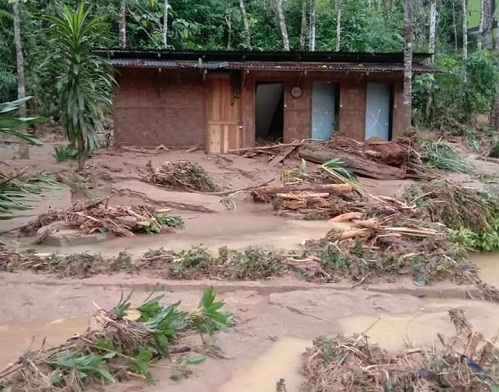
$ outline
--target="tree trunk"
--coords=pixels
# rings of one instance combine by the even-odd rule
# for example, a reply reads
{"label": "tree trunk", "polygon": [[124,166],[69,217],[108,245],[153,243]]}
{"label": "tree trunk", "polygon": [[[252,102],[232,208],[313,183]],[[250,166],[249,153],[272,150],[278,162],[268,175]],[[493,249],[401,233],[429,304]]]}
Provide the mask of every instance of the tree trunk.
{"label": "tree trunk", "polygon": [[169,4],[168,0],[164,0],[163,18],[162,37],[162,47],[163,49],[167,49],[167,42],[168,22],[168,10]]}
{"label": "tree trunk", "polygon": [[[429,35],[428,50],[431,55],[431,63],[434,64],[436,41],[437,15],[437,7],[436,0],[430,0],[429,31]],[[429,93],[428,98],[426,104],[426,117],[429,118],[431,114],[431,110],[433,103],[432,79],[428,79],[428,89]]]}
{"label": "tree trunk", "polygon": [[244,2],[244,0],[239,0],[239,3],[242,16],[244,30],[243,35],[244,33],[244,42],[245,48],[250,49],[251,49],[251,39],[249,27],[249,23],[248,19]]}
{"label": "tree trunk", "polygon": [[492,25],[493,21],[492,8],[492,0],[483,0],[483,16],[484,14],[483,21],[484,22],[483,29],[483,33],[482,41],[487,48],[492,48],[493,42]]}
{"label": "tree trunk", "polygon": [[317,192],[329,194],[344,194],[351,193],[353,190],[352,186],[345,184],[296,184],[294,185],[272,186],[265,186],[253,189],[255,190],[252,191],[260,195],[270,195],[285,194],[291,192]]}
{"label": "tree trunk", "polygon": [[[14,35],[16,51],[17,72],[18,84],[18,99],[25,98],[26,94],[25,88],[24,65],[24,60],[21,33],[20,8],[20,4],[19,0],[12,2],[13,6]],[[29,146],[27,142],[20,140],[18,152],[21,159],[30,159]],[[20,106],[19,112],[19,116],[23,118],[27,117],[26,103],[25,103]]]}
{"label": "tree trunk", "polygon": [[[342,166],[346,169],[355,174],[360,176],[365,177],[383,180],[404,179],[406,176],[406,171],[402,168],[394,167],[352,154],[344,152],[315,148],[312,146],[303,146],[299,148],[299,156],[307,161],[319,164],[323,164],[333,158],[339,158],[343,161]],[[316,188],[313,191],[324,191]]]}
{"label": "tree trunk", "polygon": [[466,61],[468,57],[468,44],[467,25],[467,20],[468,22],[467,13],[467,6],[466,1],[468,0],[462,0],[462,56],[464,61]]}
{"label": "tree trunk", "polygon": [[310,46],[310,51],[315,51],[316,47],[316,0],[310,0],[310,43],[309,48]]}
{"label": "tree trunk", "polygon": [[342,1],[340,0],[336,0],[337,21],[336,26],[336,46],[335,50],[338,52],[340,51],[341,39],[341,26],[342,6]]}
{"label": "tree trunk", "polygon": [[404,25],[404,36],[405,40],[404,55],[404,74],[403,97],[404,119],[404,128],[407,129],[411,127],[412,97],[412,70],[413,48],[413,25],[412,21],[413,13],[413,0],[405,0]]}
{"label": "tree trunk", "polygon": [[436,31],[437,7],[436,0],[430,0],[430,9],[429,32],[429,39],[428,48],[429,52],[431,55],[431,60],[433,64],[436,42]]}
{"label": "tree trunk", "polygon": [[302,10],[301,19],[300,43],[300,49],[303,50],[305,49],[306,38],[307,28],[307,0],[303,0]]}
{"label": "tree trunk", "polygon": [[454,38],[454,48],[457,53],[458,48],[457,37],[458,33],[456,17],[455,2],[456,1],[452,1],[452,7],[453,13],[452,11],[453,19]]}
{"label": "tree trunk", "polygon": [[477,40],[477,49],[480,50],[482,49],[482,44],[484,28],[484,0],[480,0],[480,14],[478,31]]}
{"label": "tree trunk", "polygon": [[126,49],[127,42],[126,33],[126,0],[121,0],[120,4],[119,13],[119,45],[120,49]]}
{"label": "tree trunk", "polygon": [[290,51],[290,47],[288,34],[286,22],[282,4],[283,0],[277,0],[277,9],[279,21],[282,37],[283,43],[283,47],[285,51]]}

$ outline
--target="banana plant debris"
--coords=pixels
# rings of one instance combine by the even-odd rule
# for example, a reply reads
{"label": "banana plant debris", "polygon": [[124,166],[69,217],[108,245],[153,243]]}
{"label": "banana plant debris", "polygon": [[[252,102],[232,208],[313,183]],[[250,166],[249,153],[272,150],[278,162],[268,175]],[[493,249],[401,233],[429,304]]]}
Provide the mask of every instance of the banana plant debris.
{"label": "banana plant debris", "polygon": [[[76,228],[84,234],[88,234],[109,232],[117,236],[133,236],[137,233],[159,233],[183,226],[182,218],[168,214],[169,209],[156,209],[155,207],[143,205],[117,206],[112,207],[108,205],[109,197],[95,201],[78,203],[65,210],[52,210],[39,216],[37,220],[22,229],[24,235],[33,235],[37,232],[42,233],[37,242],[42,243],[45,238],[54,231],[63,228]],[[39,231],[44,227],[48,229]]]}
{"label": "banana plant debris", "polygon": [[[81,391],[91,386],[124,381],[130,379],[142,379],[148,383],[153,383],[152,367],[158,366],[169,371],[171,379],[187,378],[192,372],[188,366],[202,363],[207,358],[193,353],[210,353],[203,346],[205,342],[203,336],[213,336],[218,331],[228,329],[231,321],[231,314],[223,311],[224,302],[215,299],[215,290],[211,287],[205,290],[197,308],[190,312],[179,310],[180,302],[168,305],[162,304],[163,296],[151,297],[143,304],[136,309],[137,317],[131,317],[131,294],[126,297],[122,296],[116,307],[108,311],[98,308],[93,316],[101,327],[73,337],[60,346],[30,350],[0,372],[0,389],[7,392],[38,391],[54,392],[61,391]],[[186,338],[190,336],[201,336],[201,342],[196,346],[186,344]],[[169,360],[166,364],[156,364],[161,359]]]}
{"label": "banana plant debris", "polygon": [[392,354],[369,342],[368,333],[375,323],[365,332],[351,336],[337,336],[333,338],[320,337],[314,340],[313,346],[307,349],[302,364],[302,370],[306,378],[300,390],[304,392],[355,391],[371,392],[386,391],[424,391],[483,392],[496,391],[499,387],[499,351],[496,346],[498,336],[487,339],[480,332],[473,329],[461,308],[449,309],[449,317],[456,330],[454,336],[445,336],[444,332],[437,334],[438,341],[432,345],[410,348],[399,354]]}
{"label": "banana plant debris", "polygon": [[177,160],[179,161],[167,162],[154,169],[150,160],[147,165],[148,173],[144,178],[146,182],[178,190],[182,190],[202,192],[217,192],[219,188],[212,178],[208,174],[198,163],[194,163],[187,160]]}

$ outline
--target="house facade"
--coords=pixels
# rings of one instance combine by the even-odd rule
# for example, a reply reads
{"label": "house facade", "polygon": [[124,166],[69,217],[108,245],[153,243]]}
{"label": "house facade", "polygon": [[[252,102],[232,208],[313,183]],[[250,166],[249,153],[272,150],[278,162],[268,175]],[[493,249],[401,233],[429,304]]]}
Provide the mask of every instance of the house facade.
{"label": "house facade", "polygon": [[[201,144],[209,153],[224,153],[230,150],[253,146],[260,139],[289,143],[297,139],[328,140],[335,132],[360,140],[376,136],[389,140],[398,136],[403,130],[403,53],[380,54],[305,52],[183,52],[161,51],[119,51],[103,52],[115,67],[118,86],[114,101],[114,140],[117,145],[188,147]],[[412,71],[416,74],[436,71],[423,63],[429,55],[415,54]]]}

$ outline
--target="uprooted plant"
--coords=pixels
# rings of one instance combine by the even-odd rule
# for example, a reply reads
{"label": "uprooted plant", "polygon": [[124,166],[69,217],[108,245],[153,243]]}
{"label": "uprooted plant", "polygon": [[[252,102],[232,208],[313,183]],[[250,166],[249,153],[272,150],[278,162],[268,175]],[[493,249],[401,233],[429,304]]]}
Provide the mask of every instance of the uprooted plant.
{"label": "uprooted plant", "polygon": [[60,346],[28,351],[15,362],[0,372],[0,385],[12,392],[31,390],[41,390],[49,392],[79,390],[94,383],[109,383],[122,381],[131,378],[142,378],[150,383],[154,382],[150,369],[156,366],[154,362],[162,358],[170,359],[174,354],[183,353],[180,357],[166,365],[160,367],[170,369],[172,378],[176,379],[190,375],[187,365],[200,363],[206,358],[200,355],[187,357],[186,353],[196,349],[188,346],[179,347],[183,337],[190,334],[213,335],[218,331],[228,328],[230,314],[221,311],[225,304],[221,301],[216,301],[214,289],[210,287],[204,292],[197,309],[192,312],[180,311],[180,302],[166,306],[161,303],[163,296],[154,297],[137,308],[139,316],[134,320],[128,314],[131,306],[130,299],[131,295],[122,298],[116,307],[108,311],[99,308],[94,315],[101,328],[72,338]]}
{"label": "uprooted plant", "polygon": [[199,164],[184,160],[178,160],[180,161],[166,162],[154,170],[150,161],[147,165],[149,172],[145,179],[145,181],[158,185],[183,190],[205,192],[214,192],[219,190],[215,182]]}
{"label": "uprooted plant", "polygon": [[324,337],[315,339],[312,347],[307,349],[303,362],[302,369],[306,379],[300,390],[304,392],[349,391],[454,391],[461,392],[474,391],[481,392],[496,391],[499,386],[498,372],[499,352],[495,346],[497,336],[488,341],[480,333],[472,330],[461,309],[450,309],[449,316],[456,329],[456,334],[446,338],[443,333],[437,334],[440,344],[410,349],[398,355],[391,354],[374,344],[370,344],[367,335],[369,331],[349,337],[339,336],[329,339]]}
{"label": "uprooted plant", "polygon": [[169,228],[180,228],[184,225],[182,218],[178,216],[168,215],[169,210],[165,210],[157,209],[151,206],[142,205],[120,206],[111,207],[107,205],[109,198],[94,201],[78,203],[71,207],[65,210],[52,210],[44,214],[40,215],[38,219],[22,230],[27,234],[33,234],[39,229],[46,226],[50,227],[45,234],[46,237],[53,228],[47,225],[57,222],[73,228],[77,228],[86,234],[110,232],[118,236],[132,236],[136,233],[142,233],[151,234],[160,233]]}
{"label": "uprooted plant", "polygon": [[415,217],[424,220],[443,223],[450,230],[452,238],[457,242],[467,247],[488,251],[493,251],[499,249],[499,198],[483,190],[463,187],[462,185],[442,180],[436,180],[431,182],[411,187],[406,192],[403,197],[417,206]]}

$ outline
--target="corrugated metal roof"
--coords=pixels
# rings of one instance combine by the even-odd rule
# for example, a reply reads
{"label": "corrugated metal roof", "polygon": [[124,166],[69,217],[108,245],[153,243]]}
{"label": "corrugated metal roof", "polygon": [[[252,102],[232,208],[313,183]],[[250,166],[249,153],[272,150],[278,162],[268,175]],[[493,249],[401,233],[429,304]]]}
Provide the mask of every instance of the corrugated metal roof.
{"label": "corrugated metal roof", "polygon": [[[369,53],[353,52],[287,51],[185,51],[159,50],[128,50],[116,49],[114,50],[104,50],[96,51],[97,54],[114,59],[137,59],[181,61],[197,61],[201,59],[206,62],[250,62],[254,61],[269,62],[322,62],[345,63],[402,63],[404,56],[402,52],[392,53]],[[430,54],[418,53],[413,53],[413,62],[420,63],[429,58]]]}
{"label": "corrugated metal roof", "polygon": [[[187,69],[216,70],[255,70],[278,71],[341,71],[364,72],[399,72],[404,70],[403,64],[373,63],[355,63],[349,62],[345,63],[337,62],[333,63],[317,62],[273,62],[269,61],[233,62],[173,61],[158,59],[157,60],[147,59],[114,58],[110,60],[112,65],[118,67],[143,67],[164,68]],[[416,73],[424,73],[439,72],[436,68],[419,64],[413,64],[413,71]]]}

